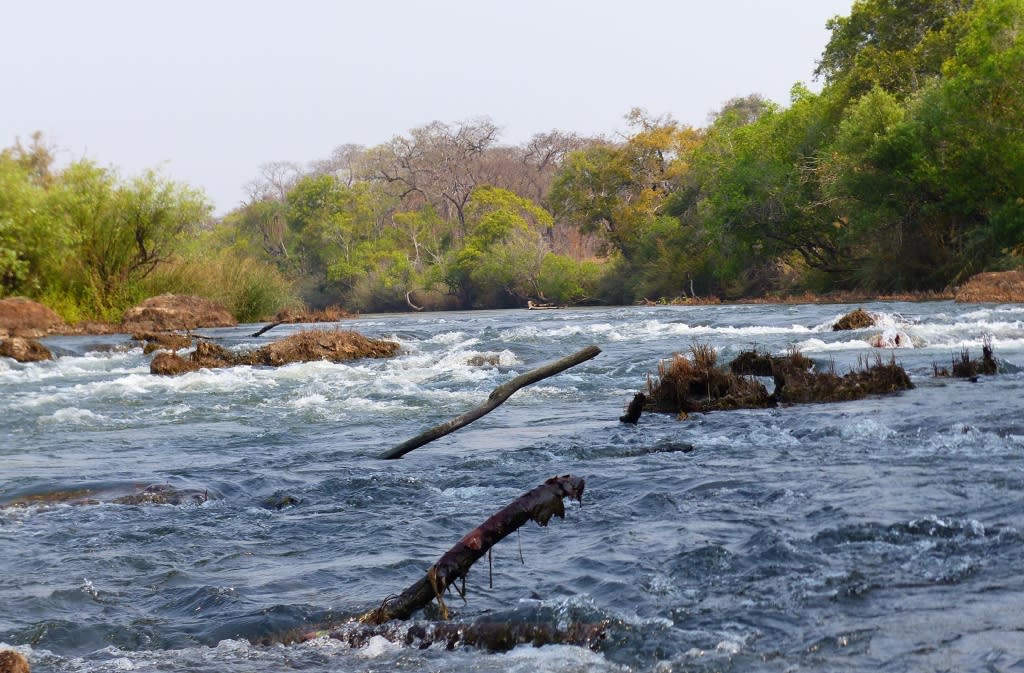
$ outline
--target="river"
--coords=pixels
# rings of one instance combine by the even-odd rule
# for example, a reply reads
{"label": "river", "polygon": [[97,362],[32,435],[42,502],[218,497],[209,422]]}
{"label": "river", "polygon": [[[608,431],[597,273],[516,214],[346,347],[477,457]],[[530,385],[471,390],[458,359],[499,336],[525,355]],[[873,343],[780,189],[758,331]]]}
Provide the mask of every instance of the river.
{"label": "river", "polygon": [[[880,319],[876,327],[833,333],[830,325],[857,305],[735,305],[367,315],[340,325],[401,343],[401,354],[392,359],[207,370],[171,378],[150,375],[148,357],[124,335],[44,339],[59,356],[52,362],[22,365],[0,357],[0,504],[32,503],[0,509],[0,646],[24,652],[36,672],[478,671],[483,672],[853,671],[1022,670],[1024,658],[1024,305],[929,303],[864,303]],[[253,644],[250,640],[365,611],[413,582],[462,535],[519,495],[553,476],[565,473],[586,479],[584,500],[543,528],[531,523],[495,547],[491,574],[484,560],[469,574],[467,601],[450,597],[454,620],[603,624],[605,637],[595,648],[565,644],[490,653],[475,648],[411,647],[378,636],[357,647],[326,637],[295,645]],[[696,414],[685,420],[646,413],[635,426],[618,423],[624,406],[657,370],[657,362],[696,343],[712,345],[723,362],[752,347],[781,354],[796,346],[820,367],[846,371],[864,359],[892,355],[909,371],[915,389],[860,401]],[[594,343],[603,350],[596,358],[528,387],[479,421],[393,461],[378,460],[378,453],[482,403],[493,388],[516,375]],[[1000,373],[973,381],[933,376],[966,347],[978,358],[984,338],[992,343]],[[235,350],[251,349],[302,327],[281,326],[254,340],[252,326],[198,331]],[[176,504],[126,504],[115,497],[163,484],[194,496]],[[88,493],[89,504],[51,503],[31,497],[58,491]]]}

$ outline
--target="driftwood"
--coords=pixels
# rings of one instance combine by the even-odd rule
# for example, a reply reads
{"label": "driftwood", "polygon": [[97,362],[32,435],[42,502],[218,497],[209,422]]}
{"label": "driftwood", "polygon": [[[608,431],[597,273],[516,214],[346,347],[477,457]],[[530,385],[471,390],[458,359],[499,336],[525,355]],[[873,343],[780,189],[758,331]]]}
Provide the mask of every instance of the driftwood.
{"label": "driftwood", "polygon": [[[359,616],[357,622],[364,624],[382,624],[393,619],[408,619],[415,611],[424,607],[437,598],[443,620],[448,618],[448,611],[443,599],[444,592],[459,579],[464,579],[473,563],[484,556],[495,544],[531,519],[544,527],[553,515],[564,519],[564,497],[573,498],[581,502],[585,484],[582,478],[566,475],[548,479],[545,483],[522,495],[468,533],[430,568],[423,577],[396,597],[389,597],[378,607]],[[464,584],[460,594],[464,596]]]}
{"label": "driftwood", "polygon": [[269,324],[265,326],[259,330],[250,335],[250,338],[255,338],[263,335],[263,334],[276,327],[286,323],[287,321],[277,321]]}
{"label": "driftwood", "polygon": [[632,424],[637,424],[647,401],[646,395],[639,391],[630,402],[624,415],[620,416],[620,422]]}
{"label": "driftwood", "polygon": [[594,357],[602,351],[595,345],[591,345],[573,354],[520,375],[494,389],[484,404],[449,421],[425,431],[419,435],[398,445],[378,457],[382,459],[396,459],[421,446],[446,435],[478,419],[501,405],[515,392],[521,388],[554,375]]}

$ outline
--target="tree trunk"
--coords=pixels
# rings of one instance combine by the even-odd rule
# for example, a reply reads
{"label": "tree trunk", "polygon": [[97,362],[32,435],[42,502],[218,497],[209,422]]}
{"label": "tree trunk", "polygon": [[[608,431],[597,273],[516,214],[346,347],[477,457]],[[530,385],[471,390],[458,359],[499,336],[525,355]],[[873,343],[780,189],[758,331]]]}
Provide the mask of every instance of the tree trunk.
{"label": "tree trunk", "polygon": [[594,357],[602,351],[595,345],[591,345],[571,355],[520,375],[494,389],[484,404],[443,424],[434,427],[380,455],[380,459],[396,459],[423,445],[448,434],[476,420],[501,405],[518,389],[554,375]]}
{"label": "tree trunk", "polygon": [[447,619],[448,611],[443,599],[443,593],[457,580],[466,576],[473,563],[482,557],[498,542],[528,521],[533,520],[544,527],[553,515],[564,519],[564,498],[569,497],[581,502],[585,484],[582,478],[566,475],[548,479],[545,483],[522,495],[468,533],[430,568],[423,577],[396,597],[386,599],[380,606],[361,615],[357,621],[366,624],[381,624],[392,619],[406,619],[436,598],[441,609],[442,618]]}

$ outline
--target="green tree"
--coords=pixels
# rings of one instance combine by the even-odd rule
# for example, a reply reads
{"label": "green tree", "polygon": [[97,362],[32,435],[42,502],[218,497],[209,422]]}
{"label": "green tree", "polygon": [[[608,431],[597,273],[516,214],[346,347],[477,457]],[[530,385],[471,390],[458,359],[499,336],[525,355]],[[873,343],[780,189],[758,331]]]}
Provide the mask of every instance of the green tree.
{"label": "green tree", "polygon": [[70,233],[64,223],[50,216],[47,206],[47,193],[31,167],[20,161],[14,153],[5,151],[0,154],[0,296],[10,294],[25,294],[36,297],[60,276],[67,260]]}
{"label": "green tree", "polygon": [[468,235],[463,239],[461,248],[453,250],[447,263],[445,278],[450,289],[461,297],[464,303],[471,306],[494,306],[517,305],[540,295],[538,284],[542,263],[548,251],[545,235],[554,222],[551,214],[533,202],[504,189],[486,186],[475,189],[465,207]]}

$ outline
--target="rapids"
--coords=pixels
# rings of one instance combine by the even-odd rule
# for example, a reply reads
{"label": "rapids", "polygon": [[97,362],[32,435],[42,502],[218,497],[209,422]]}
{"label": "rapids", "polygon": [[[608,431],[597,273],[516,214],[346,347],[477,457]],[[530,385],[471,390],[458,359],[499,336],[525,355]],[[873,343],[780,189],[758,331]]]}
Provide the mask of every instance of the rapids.
{"label": "rapids", "polygon": [[[1021,670],[1024,657],[1024,305],[929,303],[865,303],[881,320],[873,328],[833,333],[830,325],[856,305],[633,307],[569,310],[367,315],[341,326],[401,343],[401,354],[393,359],[207,370],[172,378],[151,376],[147,357],[124,336],[47,338],[58,359],[31,365],[0,358],[0,506],[28,500],[28,505],[0,508],[0,645],[27,655],[35,672],[479,671],[484,672],[852,671]],[[574,645],[520,646],[507,653],[408,647],[378,637],[357,648],[326,637],[291,646],[251,644],[249,640],[361,612],[407,586],[475,524],[552,475],[570,473],[587,479],[584,500],[543,529],[531,523],[495,548],[492,589],[484,561],[469,574],[467,604],[453,596],[454,619],[605,623],[607,637],[596,651]],[[866,357],[895,355],[917,387],[901,394],[852,402],[692,415],[687,421],[645,413],[636,427],[617,422],[624,406],[666,357],[695,343],[711,344],[723,363],[752,346],[782,354],[793,347],[840,374]],[[376,454],[483,402],[493,388],[517,374],[593,343],[603,350],[596,358],[520,391],[489,415],[396,461],[379,461]],[[933,377],[966,347],[978,358],[984,338],[991,341],[1001,372],[973,381]],[[255,340],[252,326],[199,331],[232,349],[250,349],[301,327],[284,325]],[[157,483],[191,495],[174,504],[123,504],[112,499]],[[94,504],[53,503],[35,496],[56,492],[97,493]]]}

